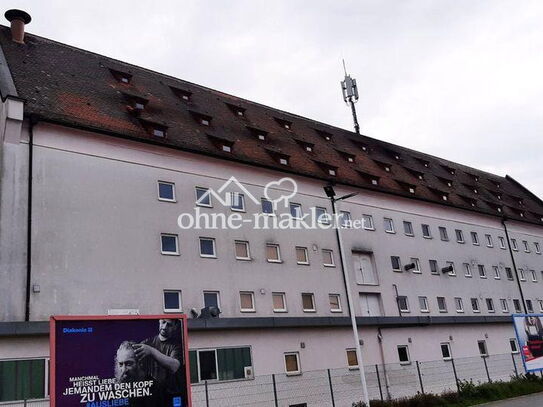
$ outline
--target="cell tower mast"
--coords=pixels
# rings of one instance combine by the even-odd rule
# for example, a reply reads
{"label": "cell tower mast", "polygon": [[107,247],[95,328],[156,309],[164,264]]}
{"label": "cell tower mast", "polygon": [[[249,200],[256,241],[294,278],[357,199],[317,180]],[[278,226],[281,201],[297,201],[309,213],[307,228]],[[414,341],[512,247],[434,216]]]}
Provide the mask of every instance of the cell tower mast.
{"label": "cell tower mast", "polygon": [[347,73],[345,65],[345,61],[343,59],[343,64],[345,75],[345,79],[341,83],[342,92],[345,103],[350,104],[354,122],[354,126],[356,133],[360,134],[360,127],[358,122],[357,115],[355,107],[355,103],[357,102],[359,97],[358,92],[356,81]]}

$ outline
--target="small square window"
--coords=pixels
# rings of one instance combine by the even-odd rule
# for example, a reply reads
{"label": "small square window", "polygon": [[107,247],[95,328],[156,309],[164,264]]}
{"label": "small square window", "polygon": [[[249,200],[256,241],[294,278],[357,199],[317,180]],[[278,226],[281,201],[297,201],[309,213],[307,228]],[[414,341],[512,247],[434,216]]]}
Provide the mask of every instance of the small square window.
{"label": "small square window", "polygon": [[471,301],[472,311],[475,313],[479,313],[480,311],[479,302],[478,298],[471,298],[470,303]]}
{"label": "small square window", "polygon": [[472,244],[474,245],[478,245],[480,244],[479,241],[477,232],[471,232],[470,235],[471,233]]}
{"label": "small square window", "polygon": [[438,308],[439,312],[443,313],[447,312],[446,300],[445,297],[437,297]]}
{"label": "small square window", "polygon": [[439,227],[439,231],[441,240],[443,241],[447,241],[449,240],[447,230],[445,227]]}
{"label": "small square window", "polygon": [[456,238],[457,242],[463,244],[461,243],[465,243],[463,232],[462,230],[457,229],[455,230]]}
{"label": "small square window", "polygon": [[231,192],[230,195],[230,200],[231,210],[233,211],[244,212],[245,210],[245,199],[244,195],[238,192]]}
{"label": "small square window", "polygon": [[363,215],[362,218],[362,224],[364,229],[369,230],[374,230],[374,228],[373,219],[371,215]]}
{"label": "small square window", "polygon": [[304,265],[309,265],[308,252],[306,247],[296,247],[296,252],[297,264]]}
{"label": "small square window", "polygon": [[261,198],[261,201],[262,213],[270,215],[274,214],[273,205],[272,201],[269,200],[265,198]]}
{"label": "small square window", "polygon": [[273,263],[280,263],[281,261],[280,251],[279,246],[278,244],[266,244],[266,251],[267,261]]}
{"label": "small square window", "polygon": [[237,260],[251,260],[249,246],[249,242],[245,241],[235,241],[235,255]]}
{"label": "small square window", "polygon": [[175,184],[170,182],[158,181],[158,199],[161,201],[172,202],[176,202],[175,193]]}
{"label": "small square window", "polygon": [[164,308],[164,312],[182,312],[181,299],[181,291],[175,290],[164,290],[163,295]]}
{"label": "small square window", "polygon": [[303,311],[306,312],[314,312],[317,310],[315,309],[314,294],[312,293],[302,293],[302,301]]}
{"label": "small square window", "polygon": [[301,370],[299,360],[299,356],[298,352],[295,352],[291,353],[286,353],[284,354],[285,366],[285,370],[287,375],[296,375],[301,374]]}
{"label": "small square window", "polygon": [[432,274],[439,274],[438,265],[437,261],[435,260],[429,260],[429,265],[431,273]]}
{"label": "small square window", "polygon": [[348,366],[350,369],[354,369],[358,368],[358,363],[356,350],[354,349],[347,349],[346,352]]}
{"label": "small square window", "polygon": [[220,310],[220,305],[219,292],[217,291],[205,291],[203,292],[204,302],[204,307],[213,307],[217,309],[218,310]]}
{"label": "small square window", "polygon": [[464,263],[463,265],[464,271],[464,275],[469,278],[472,277],[472,272],[470,263]]}
{"label": "small square window", "polygon": [[338,294],[329,294],[329,298],[330,310],[332,312],[338,313],[342,312],[341,302],[340,299],[340,295]]}
{"label": "small square window", "polygon": [[401,262],[399,257],[397,256],[391,256],[391,258],[392,270],[395,271],[401,272]]}
{"label": "small square window", "polygon": [[463,302],[462,298],[458,297],[455,297],[455,302],[456,312],[459,313],[464,313]]}
{"label": "small square window", "polygon": [[323,249],[322,251],[323,261],[323,265],[326,267],[335,267],[333,252],[332,250],[327,249]]}
{"label": "small square window", "polygon": [[290,203],[289,205],[290,211],[290,215],[295,219],[302,219],[303,217],[303,213],[301,204],[295,203]]}
{"label": "small square window", "polygon": [[421,226],[422,232],[423,237],[428,239],[432,238],[431,233],[430,226],[426,224],[422,224]]}
{"label": "small square window", "polygon": [[487,247],[492,248],[493,246],[493,240],[491,235],[489,234],[485,234],[486,243]]}
{"label": "small square window", "polygon": [[409,309],[408,299],[407,296],[398,296],[397,299],[398,306],[400,311],[403,312],[410,312]]}
{"label": "small square window", "polygon": [[403,221],[404,231],[405,235],[410,236],[414,236],[412,223],[407,221]]}
{"label": "small square window", "polygon": [[450,347],[450,343],[446,342],[448,343],[441,343],[440,346],[443,360],[450,360],[452,359],[452,355]]}
{"label": "small square window", "polygon": [[488,353],[486,345],[486,341],[482,340],[479,340],[478,343],[478,347],[480,355],[480,356],[485,357],[489,356],[488,355]]}
{"label": "small square window", "polygon": [[421,312],[425,313],[429,312],[429,310],[428,301],[426,296],[420,296],[418,297],[419,301],[419,307]]}
{"label": "small square window", "polygon": [[393,220],[390,218],[384,218],[384,229],[386,233],[395,233],[395,230]]}
{"label": "small square window", "polygon": [[254,299],[254,292],[250,291],[241,291],[240,294],[240,311],[243,312],[255,312]]}
{"label": "small square window", "polygon": [[215,238],[210,238],[200,237],[199,239],[200,251],[200,257],[216,258],[215,242]]}
{"label": "small square window", "polygon": [[287,312],[286,299],[285,293],[281,292],[274,292],[276,293],[272,293],[273,309],[274,312]]}
{"label": "small square window", "polygon": [[167,255],[179,255],[178,244],[178,236],[174,234],[161,234],[161,253]]}
{"label": "small square window", "polygon": [[196,193],[196,205],[199,206],[208,207],[212,207],[211,196],[211,194],[209,188],[196,187],[195,189]]}
{"label": "small square window", "polygon": [[411,364],[410,359],[408,347],[407,345],[401,345],[397,347],[399,359],[400,364]]}

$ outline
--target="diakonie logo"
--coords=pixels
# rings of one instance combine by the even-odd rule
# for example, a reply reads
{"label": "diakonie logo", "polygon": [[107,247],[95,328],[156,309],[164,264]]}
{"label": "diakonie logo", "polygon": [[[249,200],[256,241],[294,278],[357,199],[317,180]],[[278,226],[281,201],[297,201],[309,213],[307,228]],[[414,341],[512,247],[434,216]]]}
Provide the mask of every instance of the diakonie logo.
{"label": "diakonie logo", "polygon": [[[362,228],[362,220],[358,219],[353,221],[345,212],[333,216],[320,207],[312,207],[305,215],[300,204],[290,204],[291,200],[296,194],[298,190],[296,182],[291,178],[287,177],[267,183],[264,189],[264,198],[258,199],[242,184],[234,177],[230,177],[218,190],[198,188],[198,196],[193,213],[181,213],[178,218],[178,226],[182,229],[230,229],[237,230],[246,225],[256,230],[278,229],[283,230],[292,230],[303,229],[314,230],[338,228]],[[229,213],[211,211],[215,202],[228,209]],[[249,213],[247,208],[249,205],[259,209]],[[284,213],[278,213],[280,209]]]}

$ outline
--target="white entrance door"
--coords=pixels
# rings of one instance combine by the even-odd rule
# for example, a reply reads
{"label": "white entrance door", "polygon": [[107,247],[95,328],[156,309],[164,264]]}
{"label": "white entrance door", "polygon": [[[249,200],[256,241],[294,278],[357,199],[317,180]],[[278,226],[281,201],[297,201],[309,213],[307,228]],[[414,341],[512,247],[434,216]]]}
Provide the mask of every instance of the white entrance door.
{"label": "white entrance door", "polygon": [[373,266],[372,258],[370,254],[352,252],[353,264],[353,268],[357,284],[370,285],[379,285],[378,277],[376,271]]}
{"label": "white entrance door", "polygon": [[360,303],[362,311],[362,316],[382,316],[381,296],[377,293],[360,293]]}

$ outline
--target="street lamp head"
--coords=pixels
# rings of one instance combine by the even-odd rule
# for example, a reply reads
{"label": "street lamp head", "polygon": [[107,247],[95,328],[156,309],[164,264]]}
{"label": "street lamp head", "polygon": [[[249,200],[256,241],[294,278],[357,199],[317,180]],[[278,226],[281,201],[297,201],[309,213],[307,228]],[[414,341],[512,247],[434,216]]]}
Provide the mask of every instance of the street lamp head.
{"label": "street lamp head", "polygon": [[324,190],[326,195],[330,198],[334,198],[336,194],[335,193],[333,186],[329,185],[325,186],[324,185]]}

